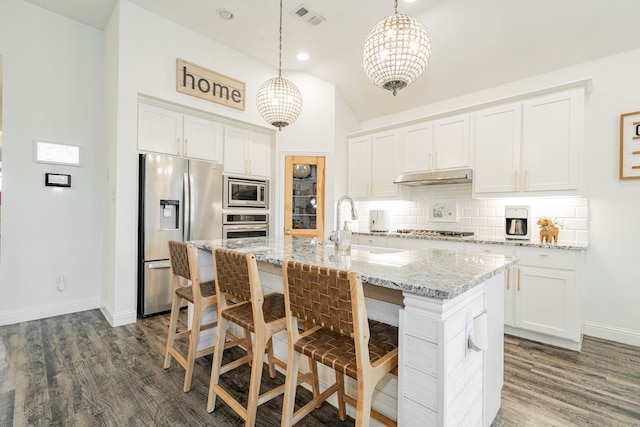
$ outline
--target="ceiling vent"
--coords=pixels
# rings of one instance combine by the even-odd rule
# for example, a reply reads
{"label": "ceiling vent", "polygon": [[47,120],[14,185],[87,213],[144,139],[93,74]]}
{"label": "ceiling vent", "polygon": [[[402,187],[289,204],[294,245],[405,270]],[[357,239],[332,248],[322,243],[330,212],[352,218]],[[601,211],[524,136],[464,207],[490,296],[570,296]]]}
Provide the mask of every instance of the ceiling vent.
{"label": "ceiling vent", "polygon": [[316,13],[309,10],[302,5],[301,5],[292,12],[294,16],[312,25],[318,25],[325,21],[325,18]]}

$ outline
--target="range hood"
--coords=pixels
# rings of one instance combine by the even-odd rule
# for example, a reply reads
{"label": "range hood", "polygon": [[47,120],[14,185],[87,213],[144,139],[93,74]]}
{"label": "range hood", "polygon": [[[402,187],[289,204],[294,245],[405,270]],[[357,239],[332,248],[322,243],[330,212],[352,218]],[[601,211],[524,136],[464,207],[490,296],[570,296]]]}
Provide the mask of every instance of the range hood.
{"label": "range hood", "polygon": [[412,186],[427,185],[453,184],[464,183],[472,183],[473,171],[472,169],[455,169],[457,170],[452,170],[432,172],[423,172],[405,173],[396,177],[393,183]]}

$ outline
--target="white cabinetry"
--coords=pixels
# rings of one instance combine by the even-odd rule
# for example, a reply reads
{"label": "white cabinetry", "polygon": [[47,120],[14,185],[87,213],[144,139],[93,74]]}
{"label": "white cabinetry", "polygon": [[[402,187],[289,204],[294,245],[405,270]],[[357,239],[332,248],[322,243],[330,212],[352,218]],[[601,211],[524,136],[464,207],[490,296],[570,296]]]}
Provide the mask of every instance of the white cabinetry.
{"label": "white cabinetry", "polygon": [[248,175],[264,177],[270,177],[271,169],[271,138],[269,135],[256,132],[247,129],[226,125],[224,135],[224,173]]}
{"label": "white cabinetry", "polygon": [[348,191],[351,197],[358,198],[398,198],[402,196],[400,186],[393,183],[399,171],[400,146],[398,140],[398,132],[394,130],[355,138],[349,140],[348,180]]}
{"label": "white cabinetry", "polygon": [[403,161],[402,172],[413,172],[428,171],[433,169],[432,163],[433,157],[433,126],[432,122],[427,122],[406,127],[402,129],[403,143]]}
{"label": "white cabinetry", "polygon": [[402,129],[403,150],[402,167],[402,172],[415,172],[468,167],[470,163],[469,159],[470,145],[469,114],[463,114],[409,126]]}
{"label": "white cabinetry", "polygon": [[138,104],[138,150],[174,155],[181,155],[188,157],[221,162],[223,157],[222,152],[223,144],[222,140],[223,130],[223,124],[214,121],[146,104]]}
{"label": "white cabinetry", "polygon": [[537,97],[518,103],[505,105],[482,110],[474,113],[473,120],[474,146],[474,190],[475,194],[498,193],[518,194],[565,190],[578,190],[581,178],[582,146],[584,127],[584,90],[580,88]]}
{"label": "white cabinetry", "polygon": [[507,333],[546,343],[576,350],[580,350],[582,321],[581,306],[581,289],[583,265],[583,253],[575,251],[526,247],[514,247],[499,245],[488,245],[468,244],[464,247],[466,252],[479,252],[485,254],[493,253],[520,257],[520,262],[508,270],[505,277],[504,320]]}
{"label": "white cabinetry", "polygon": [[463,114],[436,120],[434,123],[434,142],[433,140],[434,152],[433,160],[434,169],[444,169],[465,167],[469,166],[470,139],[469,118],[469,114]]}
{"label": "white cabinetry", "polygon": [[524,248],[519,248],[515,251],[517,256],[521,257],[521,263],[515,267],[515,327],[570,340],[579,342],[581,335],[581,325],[579,313],[580,302],[576,277],[576,254],[569,252],[560,252],[556,250],[551,250]]}
{"label": "white cabinetry", "polygon": [[517,191],[517,176],[520,170],[521,128],[521,104],[510,104],[502,106],[486,109],[475,113],[473,117],[474,135],[474,188],[476,193],[499,192],[506,192]]}

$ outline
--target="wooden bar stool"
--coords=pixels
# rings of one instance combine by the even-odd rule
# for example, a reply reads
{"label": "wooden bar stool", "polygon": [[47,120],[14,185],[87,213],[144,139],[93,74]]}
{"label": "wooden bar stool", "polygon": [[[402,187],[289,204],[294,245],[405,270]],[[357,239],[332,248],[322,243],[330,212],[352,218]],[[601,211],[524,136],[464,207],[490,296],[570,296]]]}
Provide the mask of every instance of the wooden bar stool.
{"label": "wooden bar stool", "polygon": [[[217,395],[245,420],[247,426],[255,426],[257,406],[276,397],[284,392],[284,384],[259,395],[264,360],[264,353],[268,355],[269,373],[272,379],[276,377],[275,364],[285,369],[287,364],[273,357],[272,336],[286,328],[285,316],[284,295],[279,293],[263,295],[255,255],[217,248],[213,253],[218,305],[218,326],[207,406],[207,412],[213,412]],[[222,366],[223,350],[230,321],[244,329],[254,333],[253,351],[250,344],[246,346],[247,354],[243,357]],[[247,405],[243,406],[219,384],[220,375],[247,363],[251,365],[251,373]],[[319,390],[316,382],[313,390]],[[312,378],[308,375],[300,379]]]}
{"label": "wooden bar stool", "polygon": [[[172,356],[185,370],[183,391],[188,392],[191,387],[195,359],[213,353],[213,346],[198,351],[199,332],[215,327],[217,322],[202,325],[202,315],[205,309],[216,305],[215,286],[214,281],[201,282],[200,273],[195,254],[195,249],[191,244],[175,241],[169,241],[169,248],[172,277],[172,302],[169,329],[165,355],[164,368],[169,369]],[[177,332],[182,299],[193,304],[193,314],[191,326],[188,330]],[[187,355],[182,354],[175,345],[175,339],[188,338]]]}
{"label": "wooden bar stool", "polygon": [[[283,408],[282,426],[291,426],[299,421],[330,396],[337,392],[340,419],[346,419],[345,401],[356,407],[356,426],[368,426],[372,417],[387,425],[396,425],[396,422],[371,408],[374,389],[380,380],[388,373],[397,372],[398,356],[398,328],[367,319],[361,276],[355,272],[334,269],[285,260],[282,270],[285,296],[288,339],[288,361]],[[294,405],[296,390],[294,379],[298,371],[300,355],[305,355],[335,370],[336,379],[334,384],[296,411]],[[358,381],[358,390],[356,399],[344,393],[344,374]],[[301,333],[298,328],[298,322],[308,322],[314,326]]]}

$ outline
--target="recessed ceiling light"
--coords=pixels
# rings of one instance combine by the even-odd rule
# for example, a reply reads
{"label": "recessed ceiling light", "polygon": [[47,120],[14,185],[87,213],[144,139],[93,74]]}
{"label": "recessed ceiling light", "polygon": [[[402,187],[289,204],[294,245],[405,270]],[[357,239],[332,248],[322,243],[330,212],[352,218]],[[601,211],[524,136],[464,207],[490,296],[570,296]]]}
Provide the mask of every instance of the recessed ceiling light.
{"label": "recessed ceiling light", "polygon": [[296,57],[299,61],[307,61],[309,58],[309,54],[305,52],[301,52],[297,54]]}
{"label": "recessed ceiling light", "polygon": [[233,13],[226,9],[218,9],[217,11],[217,15],[221,18],[227,20],[231,20],[233,17]]}

